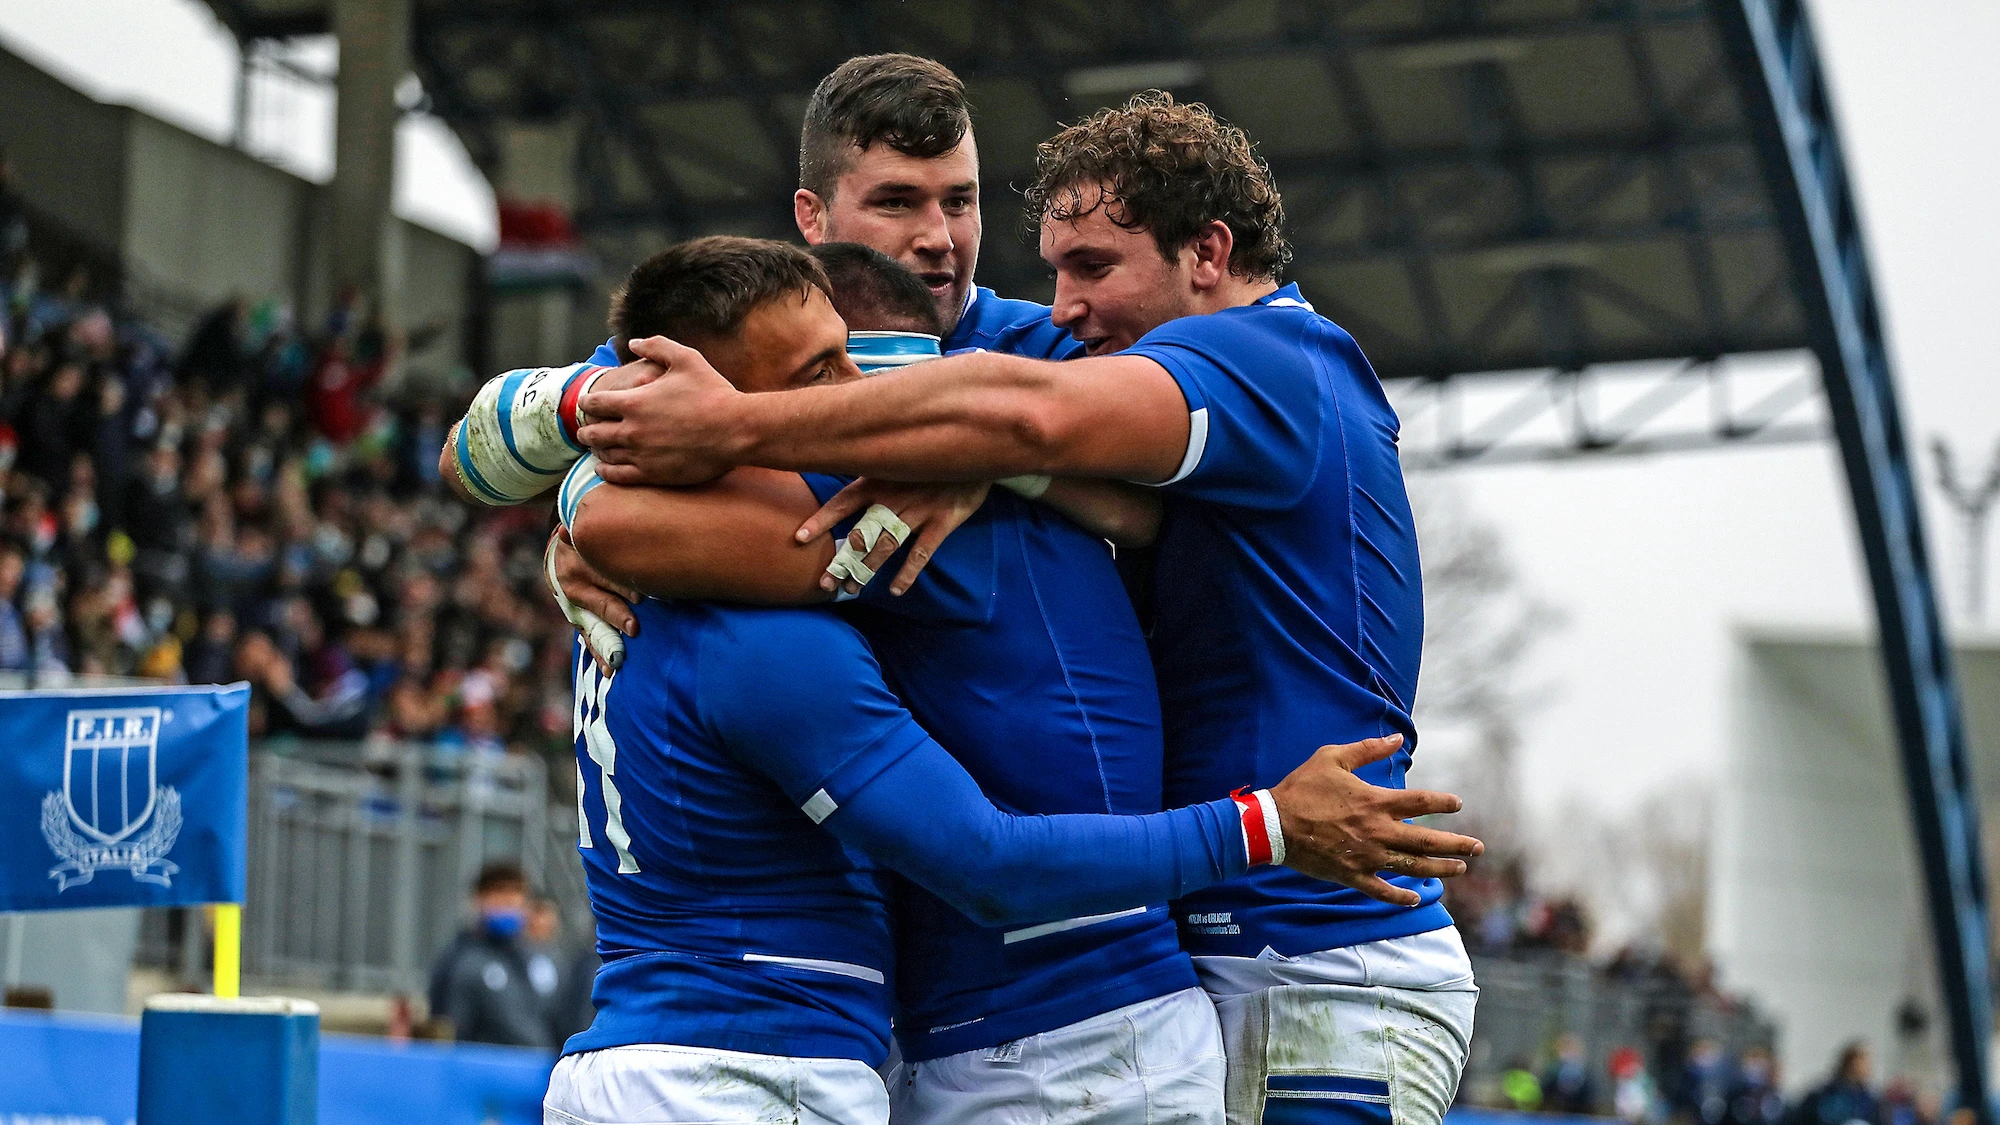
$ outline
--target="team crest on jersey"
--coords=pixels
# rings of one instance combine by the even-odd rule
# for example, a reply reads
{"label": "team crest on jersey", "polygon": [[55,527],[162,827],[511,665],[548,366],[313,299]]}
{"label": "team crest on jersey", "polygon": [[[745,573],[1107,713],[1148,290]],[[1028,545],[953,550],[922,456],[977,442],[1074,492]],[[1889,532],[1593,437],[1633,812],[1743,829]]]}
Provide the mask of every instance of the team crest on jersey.
{"label": "team crest on jersey", "polygon": [[157,743],[162,713],[159,707],[71,710],[65,717],[63,789],[44,795],[41,830],[60,863],[49,871],[61,891],[90,882],[99,870],[125,870],[136,880],[169,887],[178,867],[165,859],[177,840],[182,825],[179,792],[157,783]]}

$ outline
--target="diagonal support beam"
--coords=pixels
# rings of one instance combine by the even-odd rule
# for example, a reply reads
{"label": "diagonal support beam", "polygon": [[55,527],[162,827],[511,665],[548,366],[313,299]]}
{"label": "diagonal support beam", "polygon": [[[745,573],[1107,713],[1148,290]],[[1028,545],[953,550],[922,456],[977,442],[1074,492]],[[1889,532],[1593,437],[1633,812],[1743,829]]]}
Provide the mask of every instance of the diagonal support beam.
{"label": "diagonal support beam", "polygon": [[1948,639],[1941,621],[1925,542],[1912,460],[1905,437],[1880,311],[1872,288],[1865,246],[1809,21],[1801,0],[1714,0],[1718,28],[1739,76],[1740,95],[1754,128],[1770,193],[1787,233],[1794,273],[1839,441],[1870,574],[1894,719],[1927,895],[1939,979],[1956,1067],[1956,1101],[1982,1125],[1995,1125],[1987,1055],[1994,1024],[1986,889],[1979,838],[1978,807]]}

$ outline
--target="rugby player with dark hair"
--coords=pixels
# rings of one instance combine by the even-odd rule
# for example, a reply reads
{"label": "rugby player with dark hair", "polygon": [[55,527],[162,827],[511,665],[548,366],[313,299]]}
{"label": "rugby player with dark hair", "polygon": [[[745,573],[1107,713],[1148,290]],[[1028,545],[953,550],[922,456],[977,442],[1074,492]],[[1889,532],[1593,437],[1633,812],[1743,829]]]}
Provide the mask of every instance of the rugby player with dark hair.
{"label": "rugby player with dark hair", "polygon": [[863,244],[848,242],[829,242],[812,246],[810,252],[827,273],[836,309],[852,331],[858,329],[924,334],[939,340],[943,335],[942,322],[927,286],[917,276],[881,252]]}
{"label": "rugby player with dark hair", "polygon": [[1074,341],[1050,324],[1045,306],[1004,299],[972,283],[982,235],[978,154],[969,101],[959,76],[936,61],[906,54],[880,54],[852,58],[824,77],[809,98],[801,134],[799,187],[794,196],[795,223],[808,244],[842,241],[866,244],[903,264],[925,283],[937,307],[946,351],[975,347],[1058,359],[1074,353]]}
{"label": "rugby player with dark hair", "polygon": [[[897,1087],[899,1116],[913,1119],[963,1120],[1021,1101],[1028,1072],[1042,1073],[1043,1059],[1070,1060],[1076,1075],[1099,1075],[1091,1084],[1054,1078],[1036,1085],[1033,1100],[1053,1113],[1077,1101],[1114,1120],[1126,1111],[1208,1121],[1215,1114],[1186,1093],[1194,1087],[1154,1068],[1134,1081],[1127,1077],[1120,1091],[1131,1091],[1107,1103],[1102,1074],[1137,1072],[1129,1049],[1112,1046],[1096,1023],[1120,1017],[1102,1007],[1126,982],[1100,957],[1100,949],[1127,966],[1141,966],[1118,927],[1138,924],[1122,919],[1077,930],[1051,953],[1046,938],[971,957],[948,941],[915,942],[912,976],[943,1005],[914,1001],[937,1016],[970,1013],[960,1018],[963,1034],[920,1050],[916,1066]],[[963,92],[949,72],[928,60],[876,55],[847,63],[817,90],[807,116],[799,222],[809,242],[830,235],[860,237],[921,267],[947,262],[968,274],[977,252],[976,157],[969,132],[956,139],[924,124],[927,102],[963,105]],[[809,601],[811,569],[828,556],[792,550],[774,534],[787,518],[800,519],[795,496],[729,494],[735,473],[705,490],[675,494],[680,516],[647,511],[662,500],[604,502],[606,489],[578,523],[602,561],[632,585],[669,594],[701,580],[720,598]],[[975,660],[962,631],[909,642],[889,657],[892,634],[920,637],[921,621],[910,614],[876,614],[877,626],[865,625],[894,674],[905,663],[917,685],[936,685],[958,670],[963,682],[938,687],[932,704],[939,713],[1018,719],[1053,689],[1059,699],[1074,683],[1121,682],[1098,668],[1055,666],[1039,682],[1002,661]],[[1080,757],[1050,751],[1046,758],[1001,746],[996,766],[1024,785],[1029,804],[1063,787],[1038,791],[1031,782],[1067,778],[1065,761],[1098,763],[1091,790],[1105,793],[1147,793],[1151,769],[1130,764],[1125,755],[1104,755],[1099,730],[1147,729],[1158,722],[1150,702],[1142,711],[1105,695],[1067,704],[1046,722],[1072,715],[1066,737],[1082,740]],[[1073,355],[1082,345],[1051,323],[1047,307],[999,298],[966,284],[946,293],[943,282],[957,275],[927,277],[944,310],[962,312],[946,344],[1035,355]],[[1077,482],[1026,473],[1009,485],[1041,496],[1109,539],[1130,542],[1149,537],[1157,527],[1157,501],[1133,503],[1128,498],[1097,496],[1094,510]],[[947,531],[978,510],[983,491],[938,494],[929,487],[873,493],[922,529],[891,592],[904,590]],[[1402,830],[1395,820],[1428,801],[1428,808],[1456,808],[1456,801],[1441,794],[1395,794],[1391,799],[1356,780],[1345,833],[1364,870],[1370,856],[1388,858],[1377,841]],[[565,549],[551,545],[552,585],[568,585],[582,606],[563,601],[579,626],[593,625],[593,652],[615,652],[622,641],[590,608],[635,632],[629,609],[576,563],[572,552],[560,584],[552,581]],[[1095,970],[1104,987],[1018,1014],[1028,1020],[990,1020],[1067,961],[1072,974]],[[1122,597],[1078,597],[1028,611],[1045,621],[1088,625],[1109,601],[1130,616]],[[851,589],[883,563],[846,542],[833,557],[833,573]],[[1090,576],[1081,589],[1100,589],[1109,567],[1101,546],[1069,546],[1064,567]],[[915,124],[878,129],[883,103],[869,89],[915,89],[906,118]],[[1138,1043],[1144,1056],[1176,1037],[1186,1044],[1212,1032],[1178,1030],[1172,1021],[1146,1023]],[[878,539],[878,552],[910,544],[897,519]],[[1126,668],[1137,645],[1105,644],[1110,667]],[[1041,650],[1074,660],[1046,625]],[[1009,730],[1008,721],[973,727],[970,745],[984,745],[977,736]],[[960,653],[961,664],[911,659],[938,651]],[[931,721],[920,695],[899,682],[921,719]],[[601,348],[593,363],[608,367],[620,361],[614,347]],[[1477,844],[1440,833],[1458,855]],[[980,1045],[941,1058],[928,1053],[965,1043]],[[933,1021],[907,1018],[898,1026],[919,1033]],[[951,965],[983,966],[953,981]],[[996,777],[967,762],[990,790]],[[985,702],[977,708],[949,706],[961,697]],[[813,166],[816,151],[846,154]],[[1117,629],[1104,632],[1111,643],[1132,635]],[[1003,1033],[1029,1032],[1025,1039],[994,1039]],[[929,503],[932,519],[911,510]],[[1432,868],[1449,875],[1456,861]],[[829,478],[814,478],[822,496]],[[850,349],[861,353],[862,342],[850,337]]]}
{"label": "rugby player with dark hair", "polygon": [[[1160,808],[1162,745],[1156,687],[1140,627],[1101,535],[1118,535],[1119,505],[1099,481],[1044,484],[1061,515],[1006,490],[972,498],[966,523],[931,563],[922,589],[889,598],[877,583],[850,616],[875,650],[892,685],[916,717],[1003,807],[1021,813],[1152,812]],[[1162,903],[1023,926],[983,926],[940,897],[914,887],[896,897],[898,1036],[906,1064],[890,1088],[895,1111],[904,1121],[968,1121],[1028,1101],[1107,1122],[1220,1124],[1223,1074],[1220,1028]],[[562,486],[560,508],[569,535],[596,568],[639,594],[769,604],[808,604],[834,597],[818,583],[834,547],[825,539],[801,545],[791,532],[848,480],[743,468],[694,490],[602,486],[586,459]],[[862,371],[878,335],[937,348],[932,335],[878,330],[935,316],[926,288],[893,259],[864,248],[822,243],[811,255],[831,268],[833,304],[849,316],[849,348]],[[629,333],[685,320],[692,282],[718,239],[673,248],[636,270],[613,311],[619,352],[629,350]],[[786,349],[769,318],[789,311],[775,304],[726,331],[684,325],[681,330],[719,363],[737,366],[754,350]],[[803,373],[791,382],[825,380],[800,349],[766,367]],[[1010,1053],[1004,1065],[986,1057],[1004,1046]]]}
{"label": "rugby player with dark hair", "polygon": [[[899,872],[968,924],[1015,927],[993,949],[1100,920],[1156,913],[1157,903],[1275,861],[1317,871],[1332,862],[1336,827],[1325,815],[1346,776],[1332,755],[1319,757],[1270,790],[1150,815],[1023,815],[1001,810],[892,695],[863,635],[828,608],[762,608],[685,598],[644,600],[635,610],[644,623],[618,673],[602,673],[579,649],[574,690],[580,840],[602,956],[591,1028],[570,1039],[550,1081],[545,1118],[570,1125],[806,1120],[845,1125],[886,1125],[890,1104],[880,1075],[889,1037],[892,936],[882,874]],[[620,331],[670,329],[703,344],[718,370],[745,394],[857,381],[819,262],[801,250],[775,243],[718,236],[671,247],[636,267],[612,315]],[[558,502],[566,519],[620,489],[593,485],[587,458],[565,480]],[[1277,843],[1267,825],[1281,817],[1302,834],[1296,848]],[[1160,960],[1193,978],[1168,929]],[[1199,990],[1185,989],[1181,1002],[1207,1005]],[[984,598],[959,610],[976,618]]]}
{"label": "rugby player with dark hair", "polygon": [[[1154,568],[1156,619],[1151,639],[1166,725],[1166,804],[1205,799],[1281,777],[1322,743],[1384,736],[1401,744],[1384,760],[1347,759],[1374,786],[1354,799],[1400,819],[1439,810],[1438,796],[1401,791],[1410,760],[1423,616],[1416,538],[1397,456],[1398,421],[1359,346],[1281,278],[1288,259],[1279,193],[1246,136],[1206,110],[1153,92],[1067,128],[1042,146],[1030,199],[1040,219],[1042,257],[1056,270],[1054,317],[1090,354],[1065,364],[994,353],[956,356],[851,384],[769,396],[738,395],[693,350],[663,339],[633,345],[655,367],[626,372],[583,404],[595,422],[582,431],[606,479],[667,484],[706,479],[735,465],[867,475],[800,530],[820,533],[894,488],[873,482],[1070,474],[1154,483],[1167,503]],[[1273,1119],[1436,1123],[1450,1103],[1466,1056],[1476,995],[1468,960],[1441,902],[1438,877],[1455,874],[1478,846],[1462,837],[1377,821],[1344,852],[1339,888],[1263,870],[1176,902],[1180,936],[1219,1007],[1229,1048],[1229,1112],[1234,1125]]]}

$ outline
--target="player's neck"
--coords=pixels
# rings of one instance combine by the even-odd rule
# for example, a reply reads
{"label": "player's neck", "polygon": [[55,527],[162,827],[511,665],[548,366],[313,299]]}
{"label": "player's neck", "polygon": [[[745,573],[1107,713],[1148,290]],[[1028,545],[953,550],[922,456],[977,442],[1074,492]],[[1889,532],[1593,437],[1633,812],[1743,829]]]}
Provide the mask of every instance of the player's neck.
{"label": "player's neck", "polygon": [[1273,278],[1244,278],[1234,274],[1228,274],[1214,287],[1196,296],[1197,312],[1208,313],[1250,305],[1276,291],[1279,287]]}

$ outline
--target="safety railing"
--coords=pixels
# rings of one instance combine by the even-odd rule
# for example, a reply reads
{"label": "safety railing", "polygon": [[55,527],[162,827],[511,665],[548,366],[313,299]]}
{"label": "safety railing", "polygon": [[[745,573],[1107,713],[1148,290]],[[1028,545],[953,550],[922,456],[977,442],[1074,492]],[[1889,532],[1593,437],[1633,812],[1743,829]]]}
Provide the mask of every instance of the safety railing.
{"label": "safety railing", "polygon": [[1776,1030],[1749,1002],[1697,986],[1655,963],[1623,972],[1578,956],[1550,951],[1529,951],[1503,955],[1475,955],[1473,961],[1480,994],[1470,1059],[1461,1084],[1461,1099],[1475,1105],[1502,1106],[1510,1103],[1502,1078],[1510,1069],[1542,1074],[1562,1037],[1573,1035],[1585,1053],[1594,1091],[1592,1112],[1612,1113],[1614,1088],[1608,1078],[1613,1054],[1629,1047],[1663,1093],[1681,1079],[1684,1063],[1700,1042],[1712,1043],[1721,1056],[1732,1060],[1755,1048],[1774,1049]]}
{"label": "safety railing", "polygon": [[[470,885],[485,862],[505,859],[520,863],[537,889],[555,900],[570,934],[587,932],[589,913],[576,853],[573,807],[550,807],[545,762],[533,757],[445,760],[431,747],[407,745],[293,744],[280,753],[253,747],[250,763],[248,885],[243,924],[243,969],[247,980],[273,986],[422,994],[430,962],[465,922]],[[203,979],[205,950],[191,914],[152,910],[142,923],[137,962],[173,970],[190,983]]]}

